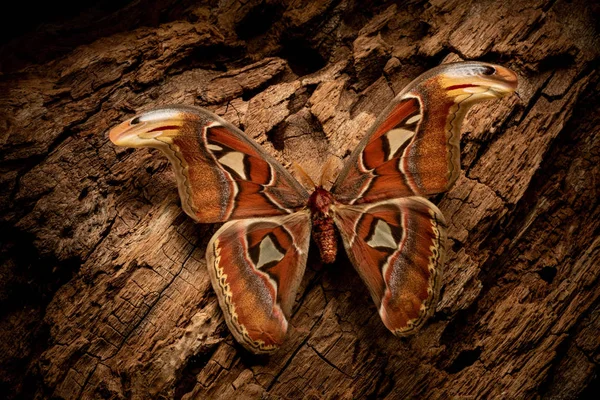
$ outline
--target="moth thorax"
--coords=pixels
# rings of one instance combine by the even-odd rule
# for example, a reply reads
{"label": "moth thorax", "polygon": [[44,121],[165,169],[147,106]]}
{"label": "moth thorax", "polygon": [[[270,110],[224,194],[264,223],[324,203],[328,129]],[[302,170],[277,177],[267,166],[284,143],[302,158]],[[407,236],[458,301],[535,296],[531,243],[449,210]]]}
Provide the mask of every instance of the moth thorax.
{"label": "moth thorax", "polygon": [[312,235],[320,251],[321,258],[324,263],[331,263],[335,260],[337,253],[337,239],[333,220],[330,214],[330,207],[334,200],[332,194],[321,187],[317,187],[309,199],[309,206],[311,210],[313,226],[312,227]]}

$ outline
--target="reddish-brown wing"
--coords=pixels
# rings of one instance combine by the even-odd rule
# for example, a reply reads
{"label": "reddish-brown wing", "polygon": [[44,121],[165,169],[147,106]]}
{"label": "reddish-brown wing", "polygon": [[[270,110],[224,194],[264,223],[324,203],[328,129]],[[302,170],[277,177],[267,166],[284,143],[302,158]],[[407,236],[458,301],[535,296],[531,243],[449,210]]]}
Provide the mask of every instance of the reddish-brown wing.
{"label": "reddish-brown wing", "polygon": [[334,221],[340,232],[347,253],[356,270],[366,284],[387,328],[398,336],[409,335],[422,326],[434,310],[439,294],[442,268],[445,254],[446,227],[444,219],[437,207],[422,197],[407,197],[368,204],[356,205],[335,205],[334,210]]}
{"label": "reddish-brown wing", "polygon": [[308,198],[308,193],[281,165],[241,131],[212,113],[199,108],[186,106],[171,106],[143,113],[115,127],[110,133],[110,139],[117,145],[133,147],[149,147],[158,148],[166,154],[173,166],[184,211],[198,222],[211,223],[243,218],[288,214],[305,206]]}
{"label": "reddish-brown wing", "polygon": [[301,211],[290,215],[231,221],[223,225],[210,241],[207,251],[207,261],[209,274],[227,324],[237,341],[253,353],[266,353],[274,351],[282,344],[287,331],[288,321],[298,287],[304,273],[309,244],[311,224],[309,211]]}
{"label": "reddish-brown wing", "polygon": [[460,129],[463,118],[470,107],[477,102],[500,97],[516,90],[517,78],[513,72],[500,66],[476,62],[464,62],[439,66],[418,77],[401,92],[382,113],[366,136],[353,152],[332,188],[332,192],[337,200],[345,204],[357,204],[416,195],[426,196],[448,190],[460,174]]}

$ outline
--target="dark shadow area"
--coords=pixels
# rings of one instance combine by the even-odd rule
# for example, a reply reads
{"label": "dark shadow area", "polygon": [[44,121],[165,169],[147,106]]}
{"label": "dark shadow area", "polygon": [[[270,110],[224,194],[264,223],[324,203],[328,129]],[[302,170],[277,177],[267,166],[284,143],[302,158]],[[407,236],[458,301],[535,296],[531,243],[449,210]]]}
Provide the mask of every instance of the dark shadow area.
{"label": "dark shadow area", "polygon": [[325,66],[327,61],[319,52],[310,46],[310,44],[303,40],[298,38],[284,38],[282,41],[282,49],[279,56],[287,60],[290,67],[295,74],[299,76],[304,76],[317,71]]}
{"label": "dark shadow area", "polygon": [[482,352],[481,348],[479,347],[472,350],[465,350],[461,351],[457,357],[452,363],[446,370],[448,373],[452,374],[457,373],[470,366],[474,364],[479,358]]}
{"label": "dark shadow area", "polygon": [[557,273],[557,269],[554,267],[545,267],[538,271],[539,276],[545,281],[550,284],[551,283],[552,283]]}
{"label": "dark shadow area", "polygon": [[206,365],[216,350],[218,346],[204,349],[198,353],[189,358],[184,368],[181,372],[176,384],[174,394],[174,399],[181,399],[186,394],[192,391],[197,382],[197,376]]}
{"label": "dark shadow area", "polygon": [[284,4],[271,4],[261,3],[250,11],[236,27],[236,34],[240,39],[245,40],[255,37],[267,32],[273,25],[277,21],[281,18],[284,10]]}

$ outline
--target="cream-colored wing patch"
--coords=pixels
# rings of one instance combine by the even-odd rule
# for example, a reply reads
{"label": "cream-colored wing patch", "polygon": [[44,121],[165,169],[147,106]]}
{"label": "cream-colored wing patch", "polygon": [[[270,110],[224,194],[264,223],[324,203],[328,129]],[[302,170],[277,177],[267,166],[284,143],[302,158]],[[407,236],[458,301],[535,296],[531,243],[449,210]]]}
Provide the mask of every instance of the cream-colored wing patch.
{"label": "cream-colored wing patch", "polygon": [[244,161],[245,155],[239,152],[228,152],[217,160],[222,164],[228,167],[237,173],[242,179],[247,180],[246,171],[245,172]]}
{"label": "cream-colored wing patch", "polygon": [[279,262],[285,255],[277,247],[269,235],[268,235],[261,241],[259,249],[260,249],[258,263],[257,261],[256,268],[259,269],[273,262]]}
{"label": "cream-colored wing patch", "polygon": [[383,247],[392,249],[396,249],[398,245],[394,239],[390,226],[382,220],[377,220],[375,227],[371,236],[366,243],[372,248]]}
{"label": "cream-colored wing patch", "polygon": [[422,117],[420,113],[409,118],[405,123],[407,125],[409,125],[420,121]]}
{"label": "cream-colored wing patch", "polygon": [[414,136],[415,132],[413,131],[401,128],[391,130],[385,134],[389,147],[389,152],[386,158],[389,160],[393,158],[398,150],[409,140]]}
{"label": "cream-colored wing patch", "polygon": [[213,144],[209,144],[211,143],[207,144],[207,148],[210,150],[215,151],[220,151],[224,149],[220,146]]}

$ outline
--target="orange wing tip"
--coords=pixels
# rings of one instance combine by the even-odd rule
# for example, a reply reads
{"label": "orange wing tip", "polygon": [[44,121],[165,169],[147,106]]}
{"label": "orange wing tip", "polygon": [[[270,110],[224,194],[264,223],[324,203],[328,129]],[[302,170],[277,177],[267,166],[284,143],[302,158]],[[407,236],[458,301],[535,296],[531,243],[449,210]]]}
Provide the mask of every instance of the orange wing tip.
{"label": "orange wing tip", "polygon": [[140,137],[139,134],[144,132],[143,127],[143,123],[132,126],[131,121],[135,118],[132,118],[118,125],[109,131],[109,140],[116,145],[126,147],[140,147],[147,146],[148,144],[146,139]]}
{"label": "orange wing tip", "polygon": [[122,146],[127,144],[122,144],[123,138],[130,127],[130,120],[127,121],[123,122],[110,130],[109,133],[109,137],[110,141],[116,145]]}
{"label": "orange wing tip", "polygon": [[507,68],[498,65],[494,65],[496,70],[496,74],[501,78],[504,83],[504,87],[507,94],[514,92],[518,86],[518,77],[515,72]]}
{"label": "orange wing tip", "polygon": [[[518,78],[515,72],[499,65],[477,62],[462,62],[464,63],[446,64],[440,66],[441,72],[439,76],[441,89],[445,91],[449,96],[455,98],[455,102],[460,102],[474,96],[469,101],[503,97],[516,91],[518,84]],[[434,83],[432,87],[437,87]]]}
{"label": "orange wing tip", "polygon": [[[194,117],[190,113],[180,109],[171,107],[172,108],[160,108],[143,113],[127,120],[118,125],[109,131],[109,138],[115,145],[130,147],[142,147],[147,146],[156,147],[158,143],[168,143],[172,140],[171,136],[180,129],[182,121]],[[153,140],[153,139],[160,137],[160,142]]]}

